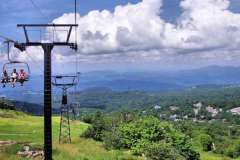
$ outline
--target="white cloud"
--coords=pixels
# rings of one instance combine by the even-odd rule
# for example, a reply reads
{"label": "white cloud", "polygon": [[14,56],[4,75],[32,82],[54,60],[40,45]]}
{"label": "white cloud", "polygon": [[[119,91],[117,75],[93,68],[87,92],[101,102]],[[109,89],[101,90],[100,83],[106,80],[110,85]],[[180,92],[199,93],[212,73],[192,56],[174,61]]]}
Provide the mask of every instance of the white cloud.
{"label": "white cloud", "polygon": [[[101,11],[95,10],[90,12],[84,16],[77,15],[77,21],[79,25],[77,32],[79,47],[79,52],[83,63],[101,63],[120,62],[132,63],[141,61],[148,63],[155,62],[159,63],[186,64],[219,64],[236,63],[237,52],[240,51],[240,14],[231,12],[228,8],[230,4],[230,0],[183,0],[179,3],[182,10],[182,14],[178,19],[176,24],[172,24],[165,21],[161,16],[161,9],[163,4],[162,0],[144,0],[136,4],[128,4],[124,6],[117,6],[113,12],[106,10]],[[55,54],[54,60],[61,62],[74,61],[73,51],[61,48],[54,50]],[[74,13],[69,13],[53,20],[53,23],[74,23]],[[60,40],[66,40],[66,33],[58,32],[57,37]],[[71,41],[74,41],[76,35],[72,34]],[[39,59],[43,55],[37,54]]]}

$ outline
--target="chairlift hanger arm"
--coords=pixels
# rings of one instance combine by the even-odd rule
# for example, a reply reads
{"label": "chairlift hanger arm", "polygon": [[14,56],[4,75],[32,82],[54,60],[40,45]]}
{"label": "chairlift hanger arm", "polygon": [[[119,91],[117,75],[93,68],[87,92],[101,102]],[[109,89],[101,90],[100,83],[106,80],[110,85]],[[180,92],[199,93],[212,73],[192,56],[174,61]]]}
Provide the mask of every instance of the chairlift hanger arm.
{"label": "chairlift hanger arm", "polygon": [[17,24],[17,27],[78,27],[78,24]]}
{"label": "chairlift hanger arm", "polygon": [[21,43],[15,42],[14,44],[15,48],[18,48],[21,52],[22,50],[22,52],[26,50],[26,47],[31,46],[41,46],[45,45],[60,46],[68,46],[73,49],[76,49],[77,48],[77,44],[73,43],[61,42],[45,43],[39,42],[33,42]]}
{"label": "chairlift hanger arm", "polygon": [[55,75],[57,76],[52,76],[52,77],[57,79],[64,78],[77,78],[77,76],[73,75]]}
{"label": "chairlift hanger arm", "polygon": [[28,36],[28,33],[27,28],[30,27],[67,27],[69,28],[65,42],[55,42],[51,43],[52,45],[61,46],[69,46],[73,49],[77,50],[77,44],[75,43],[69,43],[70,38],[73,26],[74,27],[78,27],[78,24],[17,24],[17,27],[21,27],[23,28],[26,40],[26,46],[38,46],[43,44],[40,42],[30,42],[30,40]]}

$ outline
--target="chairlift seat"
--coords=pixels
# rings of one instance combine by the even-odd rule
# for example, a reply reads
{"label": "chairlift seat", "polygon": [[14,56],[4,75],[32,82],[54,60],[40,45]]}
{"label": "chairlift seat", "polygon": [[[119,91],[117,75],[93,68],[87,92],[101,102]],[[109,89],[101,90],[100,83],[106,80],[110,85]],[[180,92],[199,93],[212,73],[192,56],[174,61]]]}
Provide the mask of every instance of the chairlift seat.
{"label": "chairlift seat", "polygon": [[78,81],[77,80],[77,76],[73,75],[55,75],[57,76],[52,76],[52,85],[58,87],[65,87],[69,88],[73,86],[77,85]]}
{"label": "chairlift seat", "polygon": [[[5,71],[7,71],[8,76],[7,81],[7,83],[10,83],[12,78],[11,76],[13,69],[16,69],[18,73],[19,73],[21,69],[23,69],[26,75],[25,74],[25,79],[23,79],[23,82],[25,82],[29,81],[31,72],[30,69],[29,65],[25,62],[15,61],[11,61],[9,62],[8,62],[4,64],[2,70],[2,74]],[[4,83],[4,79],[5,79],[3,76],[1,82]],[[18,79],[18,77],[16,82],[22,82]]]}

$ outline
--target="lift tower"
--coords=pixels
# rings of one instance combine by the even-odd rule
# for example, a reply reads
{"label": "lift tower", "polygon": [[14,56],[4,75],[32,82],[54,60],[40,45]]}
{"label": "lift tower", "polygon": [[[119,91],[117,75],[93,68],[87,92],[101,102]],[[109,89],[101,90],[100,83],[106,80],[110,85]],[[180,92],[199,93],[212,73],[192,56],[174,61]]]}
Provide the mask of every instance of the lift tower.
{"label": "lift tower", "polygon": [[[16,42],[13,45],[21,51],[25,51],[26,47],[33,46],[39,46],[43,48],[44,52],[44,159],[47,160],[52,160],[52,94],[51,79],[52,77],[51,72],[51,55],[52,49],[56,46],[68,46],[73,49],[77,51],[77,46],[76,42],[72,43],[69,41],[73,27],[77,27],[79,25],[75,24],[18,24],[17,27],[22,27],[24,31],[26,42],[22,43]],[[45,28],[46,30],[50,28],[53,28],[52,32],[56,31],[57,29],[62,28],[67,31],[66,39],[63,41],[55,41],[55,39],[54,39],[50,42],[49,40],[45,41],[39,40],[41,41],[31,41],[28,34],[28,29],[31,28]],[[54,37],[54,32],[53,35]]]}
{"label": "lift tower", "polygon": [[70,122],[70,106],[68,103],[68,97],[67,90],[74,86],[76,86],[78,82],[77,81],[77,76],[66,76],[60,75],[62,76],[53,76],[53,78],[52,85],[62,89],[62,100],[60,109],[60,113],[61,117],[60,120],[59,139],[59,144],[64,143],[71,143],[71,139]]}

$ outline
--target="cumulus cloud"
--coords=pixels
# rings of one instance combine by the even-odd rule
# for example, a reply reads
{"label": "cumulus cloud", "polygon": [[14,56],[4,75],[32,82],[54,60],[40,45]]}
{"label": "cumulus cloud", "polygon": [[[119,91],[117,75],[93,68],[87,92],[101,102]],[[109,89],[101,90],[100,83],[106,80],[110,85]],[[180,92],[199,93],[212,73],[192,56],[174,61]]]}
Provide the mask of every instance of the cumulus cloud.
{"label": "cumulus cloud", "polygon": [[[201,64],[205,62],[209,64],[217,64],[220,62],[227,64],[231,62],[236,64],[236,58],[237,54],[240,50],[240,14],[234,13],[229,10],[230,0],[184,0],[180,1],[180,5],[182,12],[176,23],[169,23],[161,17],[164,0],[143,0],[136,4],[129,4],[122,6],[116,6],[113,12],[106,10],[99,11],[99,10],[90,11],[87,15],[82,16],[78,13],[77,18],[77,22],[79,26],[77,29],[77,39],[79,47],[80,60],[85,63],[105,63],[121,61],[134,63],[140,61],[148,63],[154,62],[165,63],[197,63]],[[54,50],[55,54],[54,60],[61,62],[71,61],[74,56],[74,52],[67,49],[59,48]],[[63,23],[74,23],[74,13],[67,13],[53,20],[52,23],[60,24]],[[66,39],[66,33],[61,32],[57,32],[56,38],[62,41]],[[75,40],[74,30],[71,36],[71,41]],[[39,53],[39,59],[44,56]],[[33,49],[31,52],[35,52]]]}
{"label": "cumulus cloud", "polygon": [[[117,6],[113,12],[107,10],[99,11],[95,10],[88,13],[87,15],[83,16],[78,15],[77,21],[79,25],[77,32],[79,47],[79,51],[81,54],[92,55],[109,54],[116,53],[131,57],[131,53],[139,52],[139,57],[147,58],[152,57],[152,50],[154,54],[153,60],[159,60],[163,54],[190,53],[199,53],[207,51],[221,52],[229,50],[238,50],[240,45],[240,14],[233,13],[228,9],[230,4],[230,0],[203,0],[199,1],[193,0],[182,0],[180,3],[183,13],[178,19],[176,24],[172,24],[167,22],[161,18],[161,8],[163,4],[163,0],[144,0],[136,4],[128,4],[124,6]],[[73,23],[74,14],[70,13],[53,20],[53,23]],[[57,37],[61,39],[61,33]],[[72,35],[72,40],[74,40],[74,35]]]}

